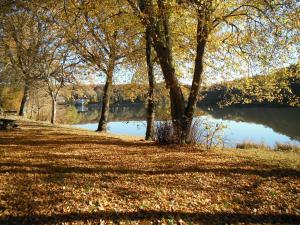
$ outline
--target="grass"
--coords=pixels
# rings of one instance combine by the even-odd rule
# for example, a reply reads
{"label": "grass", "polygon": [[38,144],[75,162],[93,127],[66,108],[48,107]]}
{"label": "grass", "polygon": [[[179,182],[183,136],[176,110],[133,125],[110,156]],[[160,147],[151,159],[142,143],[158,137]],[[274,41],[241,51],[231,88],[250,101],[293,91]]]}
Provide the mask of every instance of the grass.
{"label": "grass", "polygon": [[0,224],[87,224],[91,223],[130,224],[188,224],[211,223],[218,224],[231,223],[268,223],[299,224],[300,218],[299,197],[300,193],[299,168],[299,155],[294,152],[275,152],[263,150],[225,150],[202,151],[199,149],[182,147],[160,146],[153,143],[133,139],[103,135],[72,128],[28,121],[19,121],[20,129],[0,133]]}
{"label": "grass", "polygon": [[281,151],[294,151],[300,153],[300,147],[297,146],[289,143],[276,143],[276,145],[274,149],[274,150]]}
{"label": "grass", "polygon": [[237,144],[236,147],[238,149],[250,149],[267,150],[267,152],[275,151],[292,152],[296,152],[294,153],[300,154],[300,147],[291,143],[283,143],[277,142],[274,147],[271,147],[267,145],[264,143],[256,143],[249,140],[247,140]]}
{"label": "grass", "polygon": [[238,149],[269,149],[269,147],[264,143],[257,143],[253,142],[250,140],[246,140],[242,142],[237,144],[236,147]]}

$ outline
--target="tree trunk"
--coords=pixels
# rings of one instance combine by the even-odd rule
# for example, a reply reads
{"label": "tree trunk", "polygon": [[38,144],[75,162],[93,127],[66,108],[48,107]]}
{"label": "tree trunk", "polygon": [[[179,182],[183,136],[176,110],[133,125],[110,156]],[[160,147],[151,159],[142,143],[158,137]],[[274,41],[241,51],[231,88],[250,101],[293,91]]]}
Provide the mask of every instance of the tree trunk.
{"label": "tree trunk", "polygon": [[50,122],[53,124],[55,124],[56,120],[56,100],[54,96],[52,96],[52,107],[51,114],[51,118]]}
{"label": "tree trunk", "polygon": [[33,116],[34,104],[31,104],[30,118],[31,120]]}
{"label": "tree trunk", "polygon": [[109,113],[110,99],[111,96],[112,82],[114,67],[115,66],[111,65],[108,70],[106,81],[104,88],[103,98],[102,103],[102,107],[101,114],[98,126],[97,131],[100,132],[106,131],[106,127]]}
{"label": "tree trunk", "polygon": [[29,86],[25,83],[23,96],[22,99],[19,111],[19,116],[24,116],[26,115],[26,111],[27,105],[29,98]]}
{"label": "tree trunk", "polygon": [[151,42],[150,29],[148,26],[146,29],[146,55],[148,74],[149,87],[148,94],[147,113],[147,124],[145,140],[153,140],[154,138],[154,129],[155,111],[154,106],[155,108],[154,101],[154,86],[155,80],[153,70],[153,64],[151,56]]}
{"label": "tree trunk", "polygon": [[200,13],[202,12],[198,12],[197,38],[197,48],[195,61],[195,65],[193,79],[190,93],[187,106],[185,112],[185,119],[183,133],[183,138],[188,142],[189,142],[190,136],[190,132],[192,124],[193,118],[194,113],[197,101],[197,97],[199,92],[202,81],[203,67],[204,54],[208,36],[208,29],[207,25],[202,21],[204,21],[203,14]]}
{"label": "tree trunk", "polygon": [[[151,28],[150,31],[153,42],[154,48],[157,54],[165,81],[170,94],[171,112],[173,127],[178,143],[184,143],[188,142],[195,107],[200,86],[203,69],[203,57],[208,34],[208,27],[206,22],[209,21],[209,14],[206,13],[211,9],[206,7],[205,10],[198,9],[197,13],[198,17],[197,38],[197,53],[195,61],[195,68],[192,86],[187,107],[185,107],[185,100],[179,83],[176,75],[172,50],[172,41],[170,33],[169,15],[169,11],[165,4],[164,0],[157,0],[159,11],[158,19],[154,17],[154,7],[151,0],[147,1],[145,0],[141,0],[142,11],[147,14]],[[211,6],[210,2],[207,6]]]}
{"label": "tree trunk", "polygon": [[167,87],[169,88],[169,92],[171,107],[171,114],[174,131],[174,135],[176,136],[176,141],[179,143],[184,143],[185,141],[183,135],[182,137],[182,132],[184,127],[184,123],[185,103],[184,97],[179,83],[175,72],[175,68],[171,50],[172,49],[171,42],[166,42],[166,46],[157,39],[155,35],[151,35],[154,42],[154,47],[158,56],[159,56],[159,61]]}

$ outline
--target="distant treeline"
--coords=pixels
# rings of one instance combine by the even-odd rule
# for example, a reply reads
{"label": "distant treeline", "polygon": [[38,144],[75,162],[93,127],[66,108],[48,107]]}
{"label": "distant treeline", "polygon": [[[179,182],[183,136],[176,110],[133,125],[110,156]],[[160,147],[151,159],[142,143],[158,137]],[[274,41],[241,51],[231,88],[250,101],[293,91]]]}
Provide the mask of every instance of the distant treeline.
{"label": "distant treeline", "polygon": [[[269,75],[258,75],[253,77],[238,79],[221,84],[217,84],[209,87],[203,87],[203,91],[199,95],[199,105],[208,106],[217,106],[222,107],[234,105],[240,105],[285,106],[300,107],[300,78],[299,65],[293,65],[287,68],[281,69]],[[145,102],[147,97],[147,85],[133,84],[126,84],[122,85],[115,85],[113,89],[113,97],[112,102],[116,104],[121,103],[138,103]],[[161,83],[156,85],[155,96],[157,103],[164,105],[168,104],[169,102],[167,91],[164,84]],[[101,86],[94,87],[94,92],[99,96],[96,100],[97,102],[101,101],[103,87]],[[188,95],[189,86],[183,88],[185,95]],[[95,98],[91,96],[89,98]]]}
{"label": "distant treeline", "polygon": [[197,103],[200,105],[219,106],[223,107],[233,105],[268,105],[300,107],[300,78],[299,65],[294,65],[287,68],[281,69],[269,75],[259,75],[249,78],[244,78],[221,84],[214,85],[201,92],[202,99]]}
{"label": "distant treeline", "polygon": [[[300,107],[300,80],[299,65],[294,65],[287,68],[279,70],[269,75],[259,75],[249,78],[243,78],[222,84],[218,84],[208,87],[203,87],[203,91],[199,95],[198,105],[207,106],[218,106],[223,107],[233,105],[263,105],[286,106]],[[72,105],[79,99],[85,99],[87,104],[98,103],[102,101],[103,85],[85,84],[87,85],[68,85],[63,88],[58,99],[58,104],[67,104]],[[112,104],[120,104],[145,103],[147,96],[147,85],[137,84],[119,84],[113,86]],[[5,110],[18,110],[20,100],[22,97],[22,90],[17,86],[0,84],[0,106]],[[168,91],[163,83],[158,83],[155,89],[155,100],[159,105],[169,105]],[[31,100],[39,103],[41,108],[47,105],[46,93],[43,93],[43,89],[34,89],[30,92],[32,96]],[[183,88],[185,95],[188,95],[189,86]]]}
{"label": "distant treeline", "polygon": [[[75,102],[79,99],[85,99],[85,102],[90,104],[97,103],[101,102],[102,100],[104,85],[75,85],[71,86],[65,86],[61,94],[61,101],[66,103],[71,104]],[[111,98],[112,104],[121,104],[142,103],[146,103],[148,87],[146,84],[137,84],[117,84],[113,85],[112,89],[112,94]],[[164,105],[169,104],[168,91],[163,83],[158,83],[155,87],[155,101],[160,104]],[[184,94],[188,95],[188,86],[183,87]]]}

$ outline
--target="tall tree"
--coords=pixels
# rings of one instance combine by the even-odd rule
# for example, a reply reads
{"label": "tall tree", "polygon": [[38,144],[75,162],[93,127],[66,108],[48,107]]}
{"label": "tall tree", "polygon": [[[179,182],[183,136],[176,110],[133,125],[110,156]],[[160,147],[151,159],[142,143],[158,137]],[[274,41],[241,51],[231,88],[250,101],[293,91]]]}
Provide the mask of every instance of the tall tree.
{"label": "tall tree", "polygon": [[[203,77],[204,63],[211,63],[217,67],[219,62],[209,62],[209,57],[213,59],[220,55],[227,57],[235,56],[241,60],[246,55],[266,61],[266,54],[260,55],[261,51],[253,50],[251,51],[249,47],[264,48],[265,52],[269,52],[270,49],[277,53],[284,48],[286,43],[284,40],[290,40],[294,41],[297,28],[297,24],[291,22],[296,10],[299,6],[294,0],[284,1],[271,1],[261,0],[253,1],[245,0],[241,1],[235,0],[226,1],[210,0],[182,0],[178,1],[168,0],[126,0],[145,26],[149,25],[154,48],[158,57],[166,85],[169,91],[171,106],[171,113],[174,129],[180,143],[184,143],[189,141],[189,135],[198,94]],[[181,17],[186,20],[188,25],[196,30],[194,37],[194,42],[192,51],[195,59],[192,83],[187,103],[185,101],[180,83],[178,79],[178,69],[176,61],[174,57],[174,49],[178,48],[174,44],[174,39],[179,38],[174,35],[174,31]],[[186,33],[182,33],[183,37],[183,45],[193,39]],[[234,54],[223,54],[225,49],[228,52],[234,50]],[[145,7],[139,9],[141,2]],[[274,56],[272,56],[268,55],[268,59]],[[273,49],[271,46],[277,46]]]}
{"label": "tall tree", "polygon": [[145,35],[146,43],[146,59],[147,65],[148,81],[148,85],[147,108],[147,121],[146,134],[145,138],[146,140],[150,140],[154,139],[154,132],[155,126],[154,128],[155,116],[155,102],[154,97],[155,79],[153,65],[153,60],[151,56],[152,43],[150,29],[149,25],[146,29]]}
{"label": "tall tree", "polygon": [[6,61],[7,65],[14,69],[15,73],[22,79],[24,87],[24,92],[19,110],[19,115],[24,116],[26,112],[26,108],[29,97],[29,90],[34,81],[41,78],[41,74],[38,69],[38,63],[41,57],[40,52],[42,44],[42,37],[45,32],[43,29],[41,21],[38,20],[35,12],[25,7],[21,6],[16,8],[13,10],[9,10],[5,12],[1,22],[2,30],[0,40],[0,44],[7,59]]}
{"label": "tall tree", "polygon": [[132,24],[130,17],[123,11],[119,1],[110,1],[106,0],[101,2],[89,1],[83,1],[79,2],[75,1],[70,1],[64,5],[64,10],[65,14],[62,23],[70,42],[73,46],[75,50],[87,64],[94,68],[94,72],[98,72],[98,74],[104,75],[106,79],[104,87],[101,112],[97,131],[105,131],[108,118],[110,101],[112,90],[113,80],[114,74],[121,64],[123,64],[126,58],[130,56],[135,51],[136,39],[135,33],[136,29]]}

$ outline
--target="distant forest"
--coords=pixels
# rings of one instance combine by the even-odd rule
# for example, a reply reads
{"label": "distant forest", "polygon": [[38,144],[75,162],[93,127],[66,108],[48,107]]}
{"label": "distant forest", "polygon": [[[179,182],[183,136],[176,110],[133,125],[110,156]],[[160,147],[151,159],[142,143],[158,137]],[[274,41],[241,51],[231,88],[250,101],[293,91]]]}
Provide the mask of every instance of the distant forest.
{"label": "distant forest", "polygon": [[[233,105],[268,105],[285,106],[300,107],[300,80],[299,65],[294,65],[287,68],[279,70],[269,75],[259,75],[248,78],[244,78],[221,84],[217,84],[207,87],[203,87],[199,95],[198,105],[207,106],[225,107]],[[103,93],[103,85],[84,85],[74,84],[65,86],[62,90],[59,98],[58,103],[70,105],[75,104],[78,99],[85,99],[85,104],[96,104],[101,102]],[[119,84],[113,86],[113,93],[111,99],[113,104],[145,103],[147,96],[147,85],[135,84]],[[22,96],[22,88],[12,86],[8,83],[4,82],[0,84],[0,107],[4,110],[17,110]],[[162,105],[168,105],[169,101],[167,91],[163,83],[158,83],[155,89],[155,99],[157,104]],[[47,94],[41,90],[32,90],[32,95],[38,96],[33,93],[39,92],[39,99],[32,98],[32,101],[37,101],[45,104],[48,102],[42,98],[47,98]],[[183,89],[186,96],[188,95],[189,86],[185,86]]]}
{"label": "distant forest", "polygon": [[300,72],[299,64],[293,65],[287,68],[280,69],[273,73],[266,75],[259,75],[252,77],[239,79],[221,84],[214,85],[201,92],[202,99],[199,102],[200,105],[217,105],[221,107],[235,105],[268,105],[285,106],[300,107]]}

